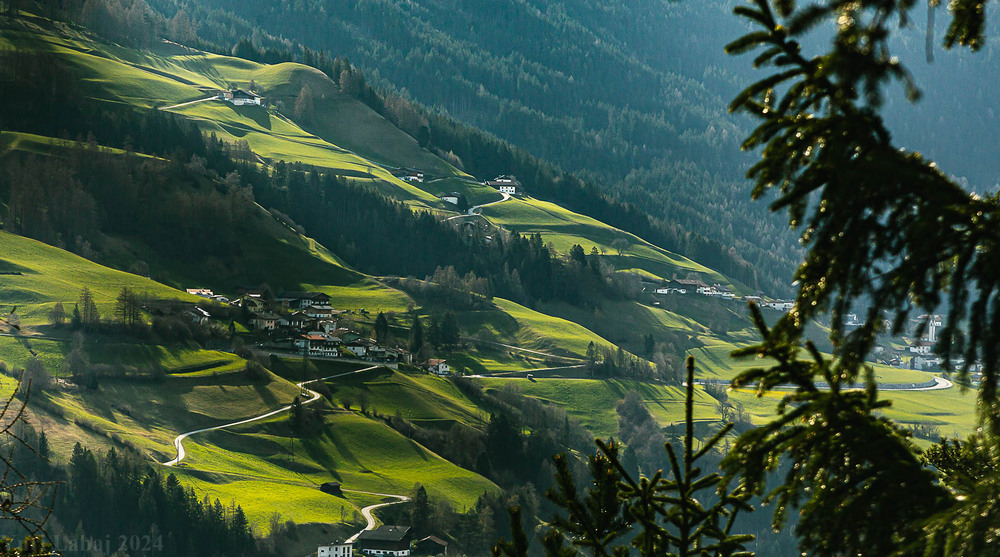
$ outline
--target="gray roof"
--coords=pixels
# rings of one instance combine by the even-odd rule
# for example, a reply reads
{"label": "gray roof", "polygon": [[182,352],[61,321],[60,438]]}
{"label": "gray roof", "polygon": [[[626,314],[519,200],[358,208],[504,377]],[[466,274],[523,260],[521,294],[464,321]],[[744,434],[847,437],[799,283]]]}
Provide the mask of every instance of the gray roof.
{"label": "gray roof", "polygon": [[387,541],[396,542],[401,541],[406,537],[410,530],[409,526],[386,525],[382,525],[373,530],[365,530],[358,536],[357,540],[376,541]]}

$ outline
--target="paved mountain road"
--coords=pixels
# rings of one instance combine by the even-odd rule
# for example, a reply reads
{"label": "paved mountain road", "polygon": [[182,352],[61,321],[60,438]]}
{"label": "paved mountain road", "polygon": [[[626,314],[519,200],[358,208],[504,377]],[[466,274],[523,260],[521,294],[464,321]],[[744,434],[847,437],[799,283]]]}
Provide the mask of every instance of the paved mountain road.
{"label": "paved mountain road", "polygon": [[[186,456],[183,444],[184,439],[195,434],[227,428],[260,420],[270,417],[290,409],[292,405],[286,405],[276,410],[248,418],[216,426],[196,430],[180,434],[175,438],[174,443],[177,454],[175,458],[163,464],[165,466],[173,466],[181,462]],[[396,499],[395,501],[383,502],[364,507],[360,510],[366,521],[366,526],[349,539],[348,543],[353,542],[363,531],[375,529],[376,520],[372,513],[375,509],[409,501],[410,497],[403,495],[371,492],[365,491],[344,489],[341,491]],[[371,366],[365,368],[302,382],[295,385],[308,392],[310,396],[308,400],[301,402],[303,406],[314,402],[322,398],[321,394],[305,387],[306,384],[342,377],[375,369],[380,366]]]}
{"label": "paved mountain road", "polygon": [[[196,430],[180,434],[175,438],[174,443],[177,454],[175,458],[162,464],[166,466],[173,466],[179,463],[185,458],[186,454],[183,445],[183,440],[188,437],[195,434],[227,428],[260,420],[270,417],[290,409],[292,405],[287,405],[275,410],[267,413],[236,421],[211,427]],[[297,384],[298,387],[307,391],[310,395],[309,399],[300,403],[303,405],[311,404],[322,397],[319,393],[305,387],[306,384],[322,381],[359,373],[373,369],[379,366],[372,366],[366,368],[306,381]]]}

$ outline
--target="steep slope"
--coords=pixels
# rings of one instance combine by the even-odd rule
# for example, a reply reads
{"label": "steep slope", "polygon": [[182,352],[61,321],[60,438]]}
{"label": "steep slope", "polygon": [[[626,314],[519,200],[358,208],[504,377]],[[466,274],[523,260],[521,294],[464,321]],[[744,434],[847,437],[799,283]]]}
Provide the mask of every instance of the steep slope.
{"label": "steep slope", "polygon": [[[786,290],[798,247],[781,216],[770,215],[764,203],[752,203],[742,175],[750,160],[738,150],[746,129],[742,121],[727,114],[725,106],[749,73],[722,53],[723,45],[740,34],[741,25],[731,14],[732,2],[701,4],[635,0],[610,5],[582,0],[554,2],[522,1],[501,5],[456,5],[451,2],[358,1],[329,6],[316,2],[265,2],[259,10],[248,11],[232,0],[200,0],[194,3],[160,0],[151,3],[169,18],[183,8],[205,23],[198,29],[201,37],[230,48],[252,36],[255,47],[266,53],[288,49],[276,37],[295,40],[314,49],[338,53],[361,67],[378,85],[484,130],[571,171],[583,171],[615,198],[635,204],[680,235],[695,233],[721,245],[722,258],[730,247],[759,270],[760,287],[776,293]],[[430,117],[430,144],[470,162],[477,158],[465,139],[435,115]],[[729,226],[717,226],[717,214],[726,214]],[[683,253],[697,259],[695,248]]]}
{"label": "steep slope", "polygon": [[[29,18],[0,33],[5,44],[17,45],[23,56],[38,53],[55,56],[70,74],[85,77],[80,86],[91,99],[146,107],[154,105],[192,121],[200,130],[228,143],[237,157],[242,157],[246,175],[261,163],[282,161],[315,165],[358,185],[374,185],[379,192],[417,208],[452,214],[456,223],[479,219],[453,212],[455,208],[435,196],[456,190],[476,204],[499,201],[496,191],[478,184],[416,144],[415,140],[357,101],[346,97],[326,75],[301,64],[266,65],[202,52],[168,42],[154,43],[148,51],[105,44],[73,27]],[[228,248],[217,248],[202,259],[179,256],[146,241],[136,231],[115,233],[101,247],[104,260],[125,269],[137,258],[145,262],[153,276],[175,285],[201,285],[223,290],[266,282],[273,288],[322,290],[332,296],[338,307],[402,311],[409,303],[407,298],[341,266],[340,261],[316,243],[289,230],[288,225],[255,207],[244,218],[233,221],[236,230],[214,235],[210,226],[200,234],[206,238],[228,237]],[[593,219],[540,200],[521,198],[485,206],[479,212],[494,225],[523,234],[539,233],[559,257],[566,257],[574,243],[597,251],[605,267],[637,272],[649,279],[699,277],[710,283],[735,283],[713,270]],[[297,115],[303,126],[274,110],[256,106],[236,106],[210,98],[219,87],[249,87],[251,82],[278,107],[294,113],[288,106],[306,87],[312,92],[314,117]],[[616,318],[634,311],[660,313],[659,309],[643,310],[628,304],[628,311],[614,311],[612,319],[593,319],[589,326],[638,353],[642,333],[667,334],[671,317],[642,320],[650,329],[638,331]],[[589,339],[607,347],[610,342],[589,331],[567,336],[551,328],[537,336],[555,339],[531,345],[582,355]],[[410,184],[393,178],[381,165],[418,167],[436,178]],[[74,147],[53,140],[43,149],[45,140],[23,136],[9,143],[23,151]],[[379,163],[337,146],[345,141],[369,156],[380,158]],[[555,305],[543,310],[563,317],[580,314]],[[192,186],[202,189],[209,178],[193,178]],[[626,247],[616,256],[615,241],[624,239]],[[531,322],[546,323],[552,316],[539,316]],[[631,331],[627,336],[615,332],[623,328]],[[249,151],[243,152],[237,142],[244,142]],[[704,323],[694,327],[699,331],[708,330]],[[531,193],[531,180],[524,184]]]}
{"label": "steep slope", "polygon": [[[459,507],[471,505],[482,492],[496,489],[489,481],[457,467],[374,420],[324,406],[336,433],[326,440],[305,441],[294,450],[300,452],[297,464],[286,460],[289,436],[284,417],[191,440],[191,460],[180,473],[182,478],[205,494],[242,501],[252,522],[263,527],[274,508],[280,508],[292,520],[329,522],[331,516],[350,515],[371,498],[351,496],[342,500],[318,495],[318,485],[333,475],[349,476],[352,490],[407,492],[418,477],[434,495]],[[59,388],[34,393],[31,420],[47,432],[56,461],[64,462],[77,440],[92,447],[125,446],[161,463],[172,457],[174,437],[184,431],[264,413],[290,401],[301,392],[292,382],[270,373],[255,380],[242,373],[247,361],[232,354],[176,345],[158,345],[150,341],[87,333],[82,348],[91,365],[136,366],[141,374],[158,365],[167,373],[159,382],[144,377],[104,377],[96,390]],[[72,305],[84,285],[90,288],[100,311],[108,312],[119,289],[126,286],[165,299],[202,300],[145,278],[106,268],[60,249],[0,231],[0,290],[5,304],[16,304],[23,326],[18,336],[0,336],[0,360],[10,369],[22,367],[37,354],[51,374],[67,377],[64,359],[74,345],[66,328],[46,326],[46,315],[56,301]],[[360,463],[352,456],[353,467],[344,467],[345,455],[367,454],[374,441],[396,456],[396,460]],[[0,381],[3,396],[7,396],[14,380],[5,376]],[[262,498],[259,490],[275,492],[275,499]]]}

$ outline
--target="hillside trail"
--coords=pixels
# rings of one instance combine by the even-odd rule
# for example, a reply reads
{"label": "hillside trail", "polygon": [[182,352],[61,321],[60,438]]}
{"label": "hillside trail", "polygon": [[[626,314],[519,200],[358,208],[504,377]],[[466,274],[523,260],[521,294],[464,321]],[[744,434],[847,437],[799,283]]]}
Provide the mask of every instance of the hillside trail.
{"label": "hillside trail", "polygon": [[503,197],[499,200],[471,207],[464,214],[460,213],[444,220],[448,221],[463,217],[480,215],[483,207],[490,206],[508,201],[512,198],[510,194],[502,192],[500,192]]}
{"label": "hillside trail", "polygon": [[[249,418],[211,427],[195,430],[180,434],[175,438],[174,443],[177,454],[175,458],[162,464],[171,467],[181,462],[187,456],[183,446],[183,440],[192,435],[205,432],[223,429],[264,419],[291,409],[292,405],[286,405],[276,410]],[[375,509],[391,505],[407,502],[412,498],[405,495],[369,492],[357,490],[343,489],[344,492],[348,492],[397,499],[394,501],[384,502],[371,505],[362,508],[361,513],[366,520],[366,526],[351,537],[347,543],[351,543],[365,531],[375,529],[376,520],[372,513]],[[369,371],[375,369],[380,366],[371,366],[369,367],[301,382],[295,385],[309,393],[310,399],[301,402],[302,407],[323,398],[321,394],[304,386],[310,383],[328,380]]]}
{"label": "hillside trail", "polygon": [[[205,432],[218,430],[253,422],[270,417],[290,409],[293,405],[287,405],[267,413],[228,423],[186,432],[179,435],[174,439],[174,444],[177,454],[175,458],[162,464],[169,467],[178,464],[185,458],[186,454],[183,444],[183,440],[192,435]],[[308,393],[310,398],[300,404],[304,406],[310,404],[322,398],[321,394],[305,387],[306,384],[347,376],[375,369],[379,366],[371,366],[366,368],[297,383],[296,386]]]}
{"label": "hillside trail", "polygon": [[219,98],[216,96],[212,96],[203,98],[174,105],[165,107],[160,107],[159,110],[164,111],[178,108],[206,101],[207,101]]}

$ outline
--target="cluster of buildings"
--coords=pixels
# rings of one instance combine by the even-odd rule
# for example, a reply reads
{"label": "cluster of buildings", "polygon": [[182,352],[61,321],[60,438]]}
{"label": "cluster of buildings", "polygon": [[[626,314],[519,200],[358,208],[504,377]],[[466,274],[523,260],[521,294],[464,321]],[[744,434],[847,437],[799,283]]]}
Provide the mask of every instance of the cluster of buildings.
{"label": "cluster of buildings", "polygon": [[428,536],[422,539],[414,541],[410,527],[394,525],[383,525],[371,530],[364,530],[354,537],[344,542],[337,542],[317,548],[316,557],[400,557],[440,555],[447,555],[448,543],[434,536]]}
{"label": "cluster of buildings", "polygon": [[[232,301],[215,295],[208,289],[197,288],[186,290],[192,294],[241,307],[248,313],[247,324],[258,332],[269,334],[274,348],[291,350],[312,357],[341,357],[358,358],[376,362],[412,364],[412,356],[407,350],[396,347],[382,346],[375,340],[341,325],[343,315],[354,312],[350,310],[336,309],[329,305],[330,297],[322,292],[282,292],[270,300],[266,299],[263,292],[258,290],[249,290],[241,297]],[[361,309],[360,314],[368,315],[368,311]]]}
{"label": "cluster of buildings", "polygon": [[[907,333],[902,336],[903,345],[878,345],[874,347],[872,353],[877,363],[923,371],[942,371],[943,359],[935,353],[936,344],[939,340],[941,331],[945,325],[943,316],[936,314],[922,314],[911,319]],[[847,331],[862,326],[864,321],[855,313],[850,313],[843,316],[842,324]],[[982,380],[982,366],[980,362],[974,362],[969,365],[971,384],[975,386]],[[956,369],[964,367],[966,363],[964,357],[952,358],[952,366]],[[882,324],[885,331],[891,330],[892,322],[887,319]]]}
{"label": "cluster of buildings", "polygon": [[794,306],[794,302],[790,300],[766,300],[761,295],[739,296],[729,287],[718,283],[710,285],[698,279],[674,279],[669,281],[655,283],[643,282],[643,290],[659,295],[677,295],[696,294],[726,300],[737,300],[757,303],[760,307],[774,309],[781,311],[788,311]]}
{"label": "cluster of buildings", "polygon": [[[203,288],[190,288],[187,293],[243,308],[249,315],[247,322],[256,332],[270,334],[269,347],[292,351],[312,357],[329,358],[353,358],[376,362],[413,364],[413,356],[408,350],[394,346],[382,346],[374,339],[343,326],[341,316],[355,313],[351,310],[336,309],[329,305],[330,297],[322,292],[282,292],[269,301],[261,290],[247,290],[243,296],[235,300],[215,295],[211,290]],[[429,359],[420,365],[430,373],[441,376],[451,376],[452,370],[445,359]],[[207,322],[210,317],[209,313],[197,307],[187,310],[193,321]],[[366,310],[362,309],[357,312],[362,315],[371,315]]]}

